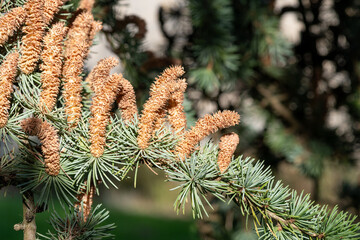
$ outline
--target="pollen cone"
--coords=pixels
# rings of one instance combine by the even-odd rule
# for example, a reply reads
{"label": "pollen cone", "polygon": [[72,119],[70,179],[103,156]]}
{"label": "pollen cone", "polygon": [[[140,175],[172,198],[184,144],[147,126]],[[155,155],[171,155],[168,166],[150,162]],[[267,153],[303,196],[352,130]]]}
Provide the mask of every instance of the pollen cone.
{"label": "pollen cone", "polygon": [[138,144],[141,149],[145,149],[149,146],[149,142],[153,133],[155,129],[155,125],[159,117],[163,117],[164,110],[166,113],[166,106],[173,93],[179,89],[179,85],[177,79],[185,72],[181,66],[175,66],[165,69],[163,72],[156,80],[152,85],[150,89],[150,97],[144,105],[142,113],[140,117],[139,130],[139,134],[137,140]]}
{"label": "pollen cone", "polygon": [[185,79],[183,79],[178,81],[179,87],[177,91],[176,91],[172,94],[168,104],[168,120],[172,127],[176,132],[180,132],[180,134],[181,134],[185,133],[186,129],[186,123],[187,125],[186,117],[183,105],[184,99],[184,93],[186,89],[187,85]]}
{"label": "pollen cone", "polygon": [[54,17],[54,16],[59,10],[64,3],[68,1],[69,0],[44,0],[44,9],[43,16],[44,18],[45,26],[49,25],[52,21]]}
{"label": "pollen cone", "polygon": [[134,115],[138,113],[138,109],[137,109],[135,92],[130,82],[124,78],[122,78],[121,81],[121,90],[119,95],[117,98],[117,103],[118,107],[121,111],[121,116],[124,121],[129,121],[133,120],[134,116]]}
{"label": "pollen cone", "polygon": [[21,126],[25,133],[36,136],[40,139],[42,153],[44,158],[45,166],[45,170],[48,175],[55,176],[59,175],[60,169],[60,155],[59,148],[60,150],[59,138],[56,130],[50,123],[41,120],[37,118],[29,118],[21,121]]}
{"label": "pollen cone", "polygon": [[119,64],[119,62],[116,58],[112,57],[107,58],[101,59],[89,74],[85,81],[89,83],[90,84],[90,88],[96,93],[103,87],[104,83],[108,78],[110,74],[111,69],[115,67],[115,66]]}
{"label": "pollen cone", "polygon": [[81,104],[82,96],[81,98],[82,84],[81,86],[82,79],[79,75],[82,73],[84,62],[88,52],[89,44],[89,34],[91,30],[91,25],[93,21],[93,17],[89,12],[84,12],[77,16],[69,30],[67,38],[65,42],[65,59],[62,73],[64,82],[63,94],[65,101],[65,113],[68,115],[67,120],[70,128],[76,126],[81,116]]}
{"label": "pollen cone", "polygon": [[27,16],[25,21],[25,25],[22,30],[25,34],[22,39],[21,56],[19,62],[19,66],[22,72],[26,74],[30,74],[34,71],[38,61],[40,57],[41,50],[42,40],[44,34],[45,24],[43,17],[44,0],[29,0],[24,6]]}
{"label": "pollen cone", "polygon": [[120,90],[121,86],[122,75],[116,74],[112,74],[108,79],[103,86],[93,98],[92,101],[92,105],[90,108],[92,115],[90,119],[90,128],[89,126],[90,134],[90,140],[91,144],[90,151],[94,157],[99,157],[103,155],[105,146],[106,138],[106,127],[109,122],[112,105],[115,101],[118,94]]}
{"label": "pollen cone", "polygon": [[19,54],[18,52],[14,52],[10,54],[9,54],[3,62],[0,67],[0,128],[3,128],[7,123],[9,115],[10,103],[10,98],[13,91],[13,89],[12,84],[16,76],[18,59],[19,58]]}
{"label": "pollen cone", "polygon": [[196,122],[195,126],[190,129],[190,130],[186,132],[184,137],[178,144],[175,150],[179,155],[182,160],[190,154],[194,149],[197,144],[204,138],[210,134],[214,133],[220,129],[227,128],[235,125],[239,123],[240,119],[240,115],[235,112],[226,110],[220,113],[220,111],[212,115],[207,114]]}
{"label": "pollen cone", "polygon": [[229,166],[233,155],[239,142],[239,136],[235,133],[231,133],[223,135],[220,139],[219,148],[220,149],[217,162],[221,173],[224,173]]}
{"label": "pollen cone", "polygon": [[4,15],[0,18],[0,45],[1,47],[4,43],[8,41],[8,38],[12,36],[17,29],[19,29],[25,20],[26,16],[26,12],[24,8],[22,7],[16,7],[18,8],[14,8],[9,12]]}
{"label": "pollen cone", "polygon": [[47,109],[48,111],[52,111],[56,103],[56,99],[59,91],[60,83],[60,79],[62,68],[63,39],[64,39],[67,29],[62,22],[54,24],[48,33],[44,38],[44,48],[42,54],[42,58],[43,62],[41,66],[42,74],[41,73],[42,90],[40,94],[40,107],[46,106],[43,110]]}

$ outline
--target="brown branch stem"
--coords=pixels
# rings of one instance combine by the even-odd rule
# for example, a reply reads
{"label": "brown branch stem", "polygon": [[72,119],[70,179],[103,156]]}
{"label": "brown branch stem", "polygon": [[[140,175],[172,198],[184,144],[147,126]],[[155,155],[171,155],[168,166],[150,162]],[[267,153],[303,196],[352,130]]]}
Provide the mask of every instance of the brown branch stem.
{"label": "brown branch stem", "polygon": [[14,230],[19,231],[19,230],[23,230],[24,234],[24,240],[36,240],[36,224],[35,220],[36,212],[36,207],[34,201],[33,193],[29,192],[25,192],[23,195],[23,219],[22,223],[16,224],[14,226]]}

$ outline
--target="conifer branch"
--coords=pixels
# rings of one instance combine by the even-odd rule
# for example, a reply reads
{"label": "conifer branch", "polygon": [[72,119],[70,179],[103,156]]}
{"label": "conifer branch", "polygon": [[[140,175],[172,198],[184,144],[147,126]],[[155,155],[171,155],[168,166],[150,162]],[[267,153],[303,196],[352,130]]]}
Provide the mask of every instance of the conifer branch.
{"label": "conifer branch", "polygon": [[[110,71],[117,63],[117,59],[109,58],[100,61],[88,77],[93,93],[85,88],[86,94],[82,95],[83,89],[82,75],[84,63],[95,35],[102,27],[101,22],[95,21],[92,15],[94,0],[81,0],[66,38],[64,66],[62,70],[64,89],[62,95],[57,98],[61,72],[61,50],[66,29],[62,23],[52,23],[55,15],[66,1],[40,0],[29,0],[23,8],[25,21],[19,9],[19,18],[14,19],[13,11],[1,18],[5,27],[0,26],[1,39],[5,41],[25,22],[23,39],[17,38],[15,45],[22,45],[20,65],[22,72],[16,78],[17,52],[7,54],[0,67],[0,117],[4,126],[0,128],[0,137],[4,142],[6,150],[1,158],[1,179],[9,178],[6,183],[16,184],[24,195],[24,222],[15,227],[31,235],[28,239],[34,239],[36,231],[35,218],[36,206],[43,205],[51,207],[50,201],[57,198],[73,207],[64,219],[55,214],[50,221],[57,233],[49,233],[47,239],[97,239],[108,237],[113,225],[101,225],[108,216],[108,212],[92,207],[94,194],[100,194],[99,184],[116,187],[116,182],[124,179],[131,170],[137,171],[140,164],[164,171],[169,181],[177,182],[179,193],[174,205],[176,211],[185,211],[185,204],[190,203],[193,217],[208,216],[205,205],[212,205],[206,196],[210,194],[223,201],[234,202],[244,216],[251,217],[260,239],[360,239],[359,233],[360,227],[352,215],[312,203],[309,195],[299,194],[275,180],[270,168],[252,159],[232,156],[240,139],[233,133],[222,136],[219,146],[209,142],[199,146],[201,140],[218,130],[236,125],[240,120],[239,114],[232,111],[222,111],[199,119],[194,127],[187,131],[183,105],[186,81],[179,78],[185,73],[181,66],[166,68],[151,86],[150,96],[144,107],[141,115],[138,119],[135,93],[131,83],[119,74],[110,75]],[[202,70],[191,75],[202,74],[222,79],[227,75],[219,65],[223,59],[233,58],[237,48],[224,46],[222,41],[218,52],[205,54],[206,61],[202,61]],[[138,37],[143,37],[142,21],[128,18],[125,22],[136,21],[139,27]],[[215,20],[227,15],[230,1],[226,1],[226,10],[220,14],[214,11]],[[36,69],[42,40],[44,44],[41,67]],[[231,29],[226,25],[226,29],[216,29],[228,37]],[[15,153],[9,146],[12,140],[20,150]],[[115,101],[120,111],[120,115],[112,112]],[[34,141],[25,134],[38,136],[40,143]],[[199,3],[191,1],[192,8],[203,7]],[[43,39],[44,30],[48,24],[50,31]],[[205,24],[200,18],[195,27],[200,27]],[[236,67],[227,64],[227,70],[235,71]],[[93,104],[80,106],[83,99]],[[172,128],[163,124],[166,116]],[[8,53],[15,50],[6,47],[4,51]],[[13,86],[16,90],[10,103]],[[210,9],[215,10],[217,4],[212,4]],[[50,111],[43,111],[42,104]],[[64,108],[55,108],[56,103]],[[70,125],[72,132],[66,131]],[[224,22],[231,22],[231,17]],[[215,39],[220,34],[213,34]],[[23,131],[18,127],[20,122]]]}

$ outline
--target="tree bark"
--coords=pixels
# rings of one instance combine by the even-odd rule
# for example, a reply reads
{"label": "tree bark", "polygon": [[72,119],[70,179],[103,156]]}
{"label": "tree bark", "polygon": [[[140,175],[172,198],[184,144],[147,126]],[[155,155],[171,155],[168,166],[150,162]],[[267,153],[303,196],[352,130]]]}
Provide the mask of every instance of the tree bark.
{"label": "tree bark", "polygon": [[23,195],[23,219],[22,223],[13,225],[16,231],[23,230],[24,234],[24,240],[36,240],[36,224],[35,220],[36,212],[36,206],[35,206],[33,194],[30,192],[25,192]]}

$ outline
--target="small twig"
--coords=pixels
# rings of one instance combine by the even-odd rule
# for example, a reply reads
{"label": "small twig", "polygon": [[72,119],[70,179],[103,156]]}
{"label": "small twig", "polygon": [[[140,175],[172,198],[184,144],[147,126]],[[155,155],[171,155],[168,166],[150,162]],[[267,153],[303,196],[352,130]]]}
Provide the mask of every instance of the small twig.
{"label": "small twig", "polygon": [[145,165],[156,175],[158,175],[158,173],[153,170],[151,166],[146,162],[148,161],[144,161]]}
{"label": "small twig", "polygon": [[36,224],[35,220],[36,212],[36,207],[34,201],[33,193],[31,192],[25,192],[23,195],[23,219],[22,223],[16,224],[14,226],[14,230],[16,231],[23,230],[24,232],[24,240],[36,240]]}
{"label": "small twig", "polygon": [[284,225],[289,226],[293,229],[297,230],[306,234],[312,237],[317,237],[318,235],[318,234],[310,232],[307,232],[300,229],[295,225],[291,222],[294,222],[290,219],[291,220],[286,220],[280,217],[274,213],[270,211],[266,211],[266,215],[275,220],[279,223]]}

